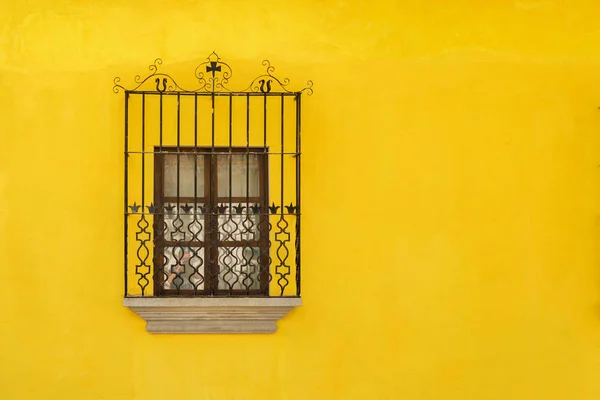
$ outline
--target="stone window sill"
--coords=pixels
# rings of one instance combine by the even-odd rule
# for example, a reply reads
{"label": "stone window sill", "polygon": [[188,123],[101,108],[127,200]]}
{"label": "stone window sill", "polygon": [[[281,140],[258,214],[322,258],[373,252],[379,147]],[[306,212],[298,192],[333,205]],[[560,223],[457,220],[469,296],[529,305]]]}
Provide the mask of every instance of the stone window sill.
{"label": "stone window sill", "polygon": [[134,311],[147,321],[146,328],[149,333],[274,333],[277,329],[276,322],[294,308],[302,304],[301,298],[283,298],[279,297],[263,298],[207,298],[203,297],[187,298],[131,297],[123,298],[123,305]]}

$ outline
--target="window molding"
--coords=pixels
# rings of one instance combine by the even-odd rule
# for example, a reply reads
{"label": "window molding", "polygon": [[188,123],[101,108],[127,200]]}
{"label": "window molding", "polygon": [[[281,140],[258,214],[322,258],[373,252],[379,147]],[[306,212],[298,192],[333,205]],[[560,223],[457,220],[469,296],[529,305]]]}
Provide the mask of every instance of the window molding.
{"label": "window molding", "polygon": [[148,332],[156,334],[172,334],[247,333],[273,333],[277,331],[277,322],[294,308],[302,305],[302,299],[293,297],[249,298],[185,297],[128,297],[123,299],[123,305],[135,312],[146,321],[146,328]]}
{"label": "window molding", "polygon": [[[175,205],[179,211],[180,204],[189,203],[195,213],[199,204],[211,211],[224,204],[231,210],[237,204],[248,210],[245,215],[240,211],[240,216],[259,218],[269,218],[265,215],[248,214],[250,207],[256,205],[264,210],[268,210],[268,147],[225,147],[155,146],[154,177],[154,196],[155,206],[162,210],[166,204]],[[237,296],[250,295],[269,296],[268,250],[269,232],[266,224],[258,222],[256,231],[251,233],[255,238],[234,240],[233,237],[225,238],[226,232],[221,230],[219,223],[221,214],[203,213],[197,221],[194,217],[194,222],[201,226],[202,238],[194,241],[192,237],[187,240],[174,240],[169,238],[169,229],[165,230],[169,216],[181,217],[178,211],[172,214],[160,214],[156,216],[157,223],[153,224],[155,241],[154,246],[155,257],[160,258],[167,249],[186,249],[195,248],[203,251],[201,268],[202,288],[196,287],[183,289],[174,285],[169,289],[165,288],[166,278],[162,283],[157,279],[154,286],[154,295],[159,297],[188,295],[193,296],[212,295],[223,296],[228,294]],[[219,263],[219,253],[226,248],[245,248],[243,247],[257,248],[257,275],[252,278],[258,280],[259,287],[250,289],[239,288],[230,290],[220,286]],[[258,186],[252,196],[246,190],[246,195],[241,197],[231,196],[231,188],[228,196],[220,195],[218,167],[219,160],[228,160],[230,167],[234,156],[239,159],[255,156],[258,175]],[[176,158],[179,165],[179,160],[184,154],[195,158],[195,170],[201,164],[204,175],[194,178],[201,182],[204,189],[201,193],[194,189],[193,197],[167,196],[165,182],[165,169],[166,157]],[[194,233],[188,231],[187,223],[182,222],[183,236]],[[199,258],[195,251],[192,258]],[[233,217],[231,212],[225,216]],[[217,227],[217,229],[208,229],[208,227]],[[186,283],[184,278],[181,286]],[[165,270],[165,276],[170,273]]]}

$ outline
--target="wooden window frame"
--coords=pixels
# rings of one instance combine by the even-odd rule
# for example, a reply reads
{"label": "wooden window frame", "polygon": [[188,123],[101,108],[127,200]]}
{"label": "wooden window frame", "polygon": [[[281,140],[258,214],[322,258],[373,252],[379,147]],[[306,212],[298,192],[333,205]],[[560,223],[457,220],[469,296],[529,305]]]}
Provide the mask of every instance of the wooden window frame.
{"label": "wooden window frame", "polygon": [[[228,203],[232,206],[239,203],[251,205],[260,204],[260,219],[269,218],[268,197],[269,192],[268,165],[268,148],[262,147],[198,147],[156,146],[154,150],[154,190],[155,208],[160,211],[155,216],[154,232],[155,236],[155,248],[154,267],[164,271],[164,263],[155,260],[163,260],[162,256],[166,247],[191,247],[204,248],[204,288],[195,290],[191,289],[164,289],[164,274],[155,273],[154,295],[160,297],[181,296],[269,296],[269,282],[270,278],[269,263],[269,223],[259,224],[259,239],[251,241],[222,241],[219,237],[218,214],[213,213],[218,203]],[[200,153],[204,163],[204,193],[197,193],[197,197],[164,197],[164,155],[177,152],[184,153]],[[258,155],[259,163],[259,196],[229,197],[218,196],[218,157],[213,156],[234,155],[249,155]],[[223,247],[246,247],[259,248],[258,266],[259,289],[219,289],[219,250]],[[176,241],[166,240],[164,236],[164,203],[193,204],[204,204],[207,210],[202,216],[204,220],[204,241]]]}

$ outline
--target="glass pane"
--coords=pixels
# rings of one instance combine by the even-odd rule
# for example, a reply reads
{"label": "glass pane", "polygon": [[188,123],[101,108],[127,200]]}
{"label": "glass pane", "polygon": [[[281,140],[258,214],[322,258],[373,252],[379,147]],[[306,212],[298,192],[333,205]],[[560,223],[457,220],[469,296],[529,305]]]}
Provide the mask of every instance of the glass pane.
{"label": "glass pane", "polygon": [[260,251],[258,247],[219,247],[219,281],[218,288],[222,290],[245,290],[260,289],[260,272],[259,257]]}
{"label": "glass pane", "polygon": [[163,266],[166,280],[164,284],[164,289],[178,290],[200,290],[204,288],[204,249],[196,247],[167,247],[164,249],[165,263]]}
{"label": "glass pane", "polygon": [[164,208],[165,212],[164,221],[164,239],[168,241],[204,241],[205,223],[204,219],[205,217],[202,212],[203,203],[197,203],[196,205],[188,203],[180,203],[178,208],[176,203],[166,203]]}
{"label": "glass pane", "polygon": [[231,161],[231,197],[243,197],[247,196],[254,197],[259,197],[259,180],[260,176],[259,161],[258,155],[235,154],[231,155],[217,155],[218,185],[218,197],[229,197],[230,193],[229,186],[230,179],[229,175],[230,169],[230,159]]}
{"label": "glass pane", "polygon": [[[194,155],[180,154],[179,157],[179,197],[194,197]],[[164,195],[167,197],[177,197],[177,155],[165,155],[164,163]],[[196,189],[197,197],[204,197],[204,157],[198,154],[196,169]]]}
{"label": "glass pane", "polygon": [[245,203],[233,204],[229,210],[229,203],[218,203],[219,207],[226,207],[227,214],[219,214],[218,218],[219,232],[219,240],[224,241],[235,241],[250,240],[252,241],[259,240],[259,228],[260,216],[253,214],[251,207],[255,205],[254,203],[249,204],[247,208]]}

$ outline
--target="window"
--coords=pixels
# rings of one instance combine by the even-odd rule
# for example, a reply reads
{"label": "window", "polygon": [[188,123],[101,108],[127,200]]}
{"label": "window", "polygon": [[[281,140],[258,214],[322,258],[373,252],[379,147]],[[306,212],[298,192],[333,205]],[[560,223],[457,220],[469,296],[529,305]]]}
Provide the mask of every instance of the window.
{"label": "window", "polygon": [[162,265],[162,274],[158,274],[155,292],[156,296],[173,295],[268,295],[269,283],[268,254],[268,204],[267,153],[264,148],[185,148],[155,148],[155,196],[157,208],[167,210],[157,218],[155,226],[155,264]]}
{"label": "window", "polygon": [[[213,52],[193,70],[193,80],[176,80],[161,70],[162,60],[158,59],[148,68],[150,72],[146,77],[136,76],[131,87],[125,88],[118,77],[114,79],[114,93],[124,92],[124,260],[124,304],[147,321],[146,328],[151,333],[268,333],[277,330],[276,321],[293,308],[301,305],[301,99],[303,94],[312,94],[312,81],[303,89],[291,91],[288,78],[281,79],[274,76],[275,67],[263,60],[264,71],[251,81],[237,84],[237,91],[229,81],[233,76],[231,67]],[[177,82],[195,82],[196,87],[182,88]]]}

